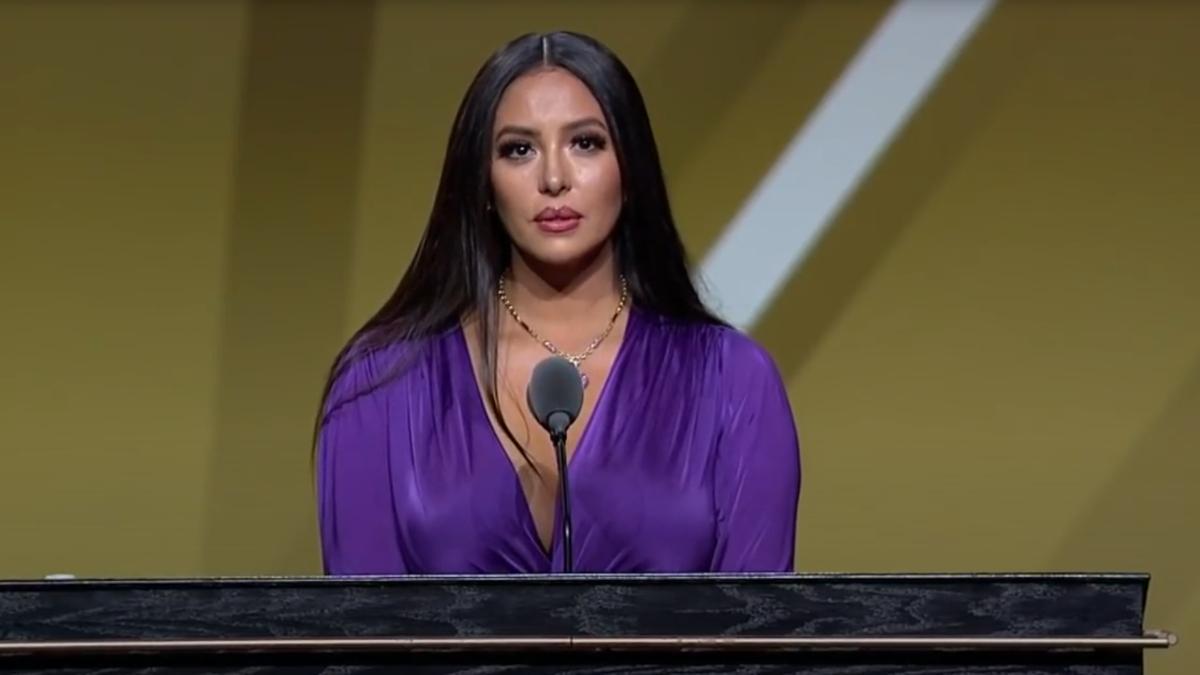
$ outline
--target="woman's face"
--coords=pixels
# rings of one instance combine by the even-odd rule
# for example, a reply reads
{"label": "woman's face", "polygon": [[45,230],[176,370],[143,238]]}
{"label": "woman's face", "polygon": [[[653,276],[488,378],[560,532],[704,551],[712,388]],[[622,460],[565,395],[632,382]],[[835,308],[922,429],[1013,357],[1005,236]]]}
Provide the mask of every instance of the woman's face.
{"label": "woman's face", "polygon": [[546,69],[520,76],[506,89],[497,107],[493,129],[490,173],[494,196],[494,207],[511,239],[523,255],[539,263],[558,266],[581,262],[598,252],[608,241],[622,208],[621,174],[602,110],[592,93],[580,80],[563,69]]}

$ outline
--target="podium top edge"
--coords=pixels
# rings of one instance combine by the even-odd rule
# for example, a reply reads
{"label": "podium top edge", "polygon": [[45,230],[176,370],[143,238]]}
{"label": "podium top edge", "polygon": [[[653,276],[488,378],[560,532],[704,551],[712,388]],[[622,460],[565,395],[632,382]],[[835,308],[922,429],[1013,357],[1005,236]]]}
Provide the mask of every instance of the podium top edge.
{"label": "podium top edge", "polygon": [[888,584],[957,582],[1004,583],[1121,583],[1149,584],[1150,574],[1141,572],[1108,572],[1102,573],[1060,572],[962,573],[826,573],[765,574],[761,573],[735,574],[596,574],[442,575],[252,576],[172,577],[142,577],[116,578],[104,577],[0,579],[0,590],[28,590],[32,587],[106,587],[175,587],[190,588],[220,586],[240,587],[385,586],[463,584],[512,585],[537,584],[709,584],[876,583]]}

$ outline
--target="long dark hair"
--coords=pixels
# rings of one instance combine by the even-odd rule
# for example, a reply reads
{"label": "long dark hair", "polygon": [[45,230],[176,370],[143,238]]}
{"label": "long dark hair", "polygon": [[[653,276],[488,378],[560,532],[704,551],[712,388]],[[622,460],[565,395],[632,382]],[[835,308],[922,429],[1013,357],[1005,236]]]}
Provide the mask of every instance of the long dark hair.
{"label": "long dark hair", "polygon": [[[685,252],[672,216],[658,153],[641,93],[628,69],[610,50],[593,38],[569,31],[519,36],[494,53],[476,74],[461,103],[452,128],[431,215],[413,259],[393,294],[338,353],[326,382],[315,432],[334,408],[366,391],[351,392],[329,401],[334,384],[359,356],[397,344],[418,342],[455,326],[466,314],[478,317],[481,346],[478,378],[483,384],[485,401],[511,442],[525,455],[498,410],[496,373],[498,321],[497,282],[511,262],[511,242],[503,226],[487,207],[491,199],[490,168],[494,114],[501,95],[516,77],[542,67],[561,67],[581,80],[596,98],[608,123],[621,174],[624,204],[613,234],[616,264],[626,278],[633,306],[676,320],[723,324],[704,306],[691,279]],[[388,378],[381,377],[368,388],[375,389]]]}

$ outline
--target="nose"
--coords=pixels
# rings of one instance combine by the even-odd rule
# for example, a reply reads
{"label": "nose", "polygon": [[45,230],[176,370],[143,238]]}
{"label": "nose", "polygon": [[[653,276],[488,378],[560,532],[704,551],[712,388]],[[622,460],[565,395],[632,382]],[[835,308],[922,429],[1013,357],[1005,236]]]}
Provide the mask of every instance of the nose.
{"label": "nose", "polygon": [[539,191],[550,196],[556,196],[570,189],[569,172],[558,151],[554,150],[543,154],[544,157],[540,179]]}

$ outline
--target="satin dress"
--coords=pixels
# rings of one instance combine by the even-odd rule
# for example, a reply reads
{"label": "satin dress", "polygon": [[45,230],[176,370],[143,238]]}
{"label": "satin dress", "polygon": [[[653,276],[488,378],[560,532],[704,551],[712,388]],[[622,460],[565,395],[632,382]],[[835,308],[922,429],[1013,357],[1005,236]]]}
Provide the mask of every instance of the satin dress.
{"label": "satin dress", "polygon": [[[568,464],[576,572],[607,573],[792,572],[801,469],[797,431],[782,379],[771,357],[747,335],[727,327],[670,320],[633,307],[611,371]],[[480,574],[548,574],[562,571],[564,558],[560,536],[561,503],[557,505],[555,533],[548,550],[542,545],[516,471],[486,412],[461,326],[412,344],[360,356],[334,383],[317,443],[318,513],[324,569],[329,575]],[[402,351],[407,357],[403,370],[389,375]]]}

